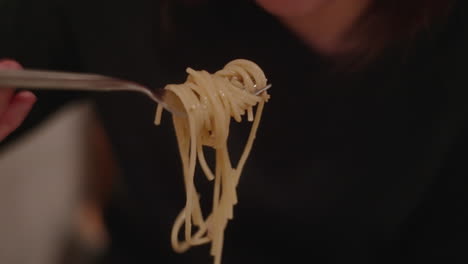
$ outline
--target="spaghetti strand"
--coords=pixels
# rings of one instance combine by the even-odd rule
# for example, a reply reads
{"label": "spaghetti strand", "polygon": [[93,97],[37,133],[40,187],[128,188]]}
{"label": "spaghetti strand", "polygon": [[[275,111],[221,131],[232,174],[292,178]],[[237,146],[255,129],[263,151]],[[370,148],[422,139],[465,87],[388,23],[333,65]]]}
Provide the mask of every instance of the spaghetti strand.
{"label": "spaghetti strand", "polygon": [[[243,169],[253,146],[265,102],[269,100],[269,96],[265,91],[260,95],[255,95],[256,91],[267,85],[267,80],[261,68],[250,60],[238,59],[230,62],[221,70],[211,74],[205,71],[197,71],[187,67],[188,76],[185,83],[168,85],[164,88],[170,90],[179,98],[187,114],[186,116],[173,116],[173,124],[175,129],[182,166],[186,195],[185,207],[181,210],[174,223],[171,234],[171,243],[174,250],[180,253],[184,252],[191,247],[211,242],[211,251],[215,264],[221,263],[224,234],[228,221],[234,218],[234,206],[238,201],[236,189]],[[252,121],[251,129],[243,151],[237,163],[237,167],[233,167],[227,143],[231,118],[238,122],[242,122],[242,116],[247,115],[247,121]],[[201,171],[213,185],[213,199],[210,213],[204,219],[194,180],[197,164],[201,167]],[[215,151],[215,162],[214,169],[210,167],[205,158],[204,147],[212,147]],[[155,119],[156,124],[160,124],[163,108],[159,104]],[[184,239],[180,240],[179,235],[182,230]]]}

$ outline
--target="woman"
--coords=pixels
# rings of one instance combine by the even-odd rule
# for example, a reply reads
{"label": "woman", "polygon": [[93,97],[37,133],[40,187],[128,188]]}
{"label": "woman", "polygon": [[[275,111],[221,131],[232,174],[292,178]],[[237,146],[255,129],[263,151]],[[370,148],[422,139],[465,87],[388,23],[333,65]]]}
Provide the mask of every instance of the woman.
{"label": "woman", "polygon": [[[427,260],[462,261],[464,248],[461,238],[466,236],[466,158],[468,114],[464,91],[466,85],[464,63],[466,59],[467,27],[465,1],[377,1],[367,0],[345,1],[307,0],[207,1],[78,1],[18,4],[10,4],[18,18],[2,14],[9,23],[0,47],[0,55],[16,59],[25,66],[100,73],[130,79],[155,87],[183,81],[185,66],[214,71],[232,59],[241,57],[253,60],[262,66],[273,86],[253,153],[238,188],[240,203],[236,206],[235,217],[226,230],[223,263],[290,263],[304,258],[321,263],[342,263],[355,260],[361,263],[378,263]],[[183,186],[175,139],[167,119],[160,128],[152,125],[154,105],[141,96],[134,94],[92,95],[96,102],[96,108],[107,131],[122,172],[123,183],[106,210],[107,222],[112,241],[108,263],[210,263],[208,251],[203,247],[178,255],[170,249],[169,233],[174,219],[184,202]],[[33,112],[50,113],[48,107],[62,103],[61,97],[54,93],[54,104],[40,100]],[[23,119],[27,110],[14,111],[14,98],[2,111],[14,113],[16,124]],[[231,133],[233,147],[243,142],[244,129],[234,128]],[[27,98],[25,105],[30,107],[33,101],[32,95],[18,95]],[[36,23],[22,24],[21,16]]]}

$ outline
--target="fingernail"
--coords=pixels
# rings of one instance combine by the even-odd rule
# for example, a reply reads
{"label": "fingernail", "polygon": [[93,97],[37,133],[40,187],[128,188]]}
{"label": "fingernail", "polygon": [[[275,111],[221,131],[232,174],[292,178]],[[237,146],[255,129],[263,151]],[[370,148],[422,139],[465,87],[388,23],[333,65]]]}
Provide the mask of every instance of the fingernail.
{"label": "fingernail", "polygon": [[5,69],[17,69],[21,68],[20,64],[14,60],[12,59],[1,59],[0,62],[0,68]]}
{"label": "fingernail", "polygon": [[7,64],[11,62],[11,61],[15,61],[13,59],[7,58],[3,58],[1,59],[0,60],[0,64]]}

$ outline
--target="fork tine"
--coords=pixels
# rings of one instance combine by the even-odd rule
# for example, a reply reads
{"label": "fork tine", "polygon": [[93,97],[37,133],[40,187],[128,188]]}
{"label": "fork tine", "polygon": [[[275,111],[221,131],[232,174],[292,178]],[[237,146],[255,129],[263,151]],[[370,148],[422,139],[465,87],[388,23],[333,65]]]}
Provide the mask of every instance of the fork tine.
{"label": "fork tine", "polygon": [[256,92],[255,95],[259,95],[264,92],[271,88],[272,86],[272,84],[268,84],[268,85],[261,89]]}

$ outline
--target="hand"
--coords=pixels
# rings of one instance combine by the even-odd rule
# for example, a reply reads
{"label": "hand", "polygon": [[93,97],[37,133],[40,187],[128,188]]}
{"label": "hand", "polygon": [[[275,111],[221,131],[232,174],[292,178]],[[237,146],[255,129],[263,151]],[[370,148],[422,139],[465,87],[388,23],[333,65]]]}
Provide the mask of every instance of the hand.
{"label": "hand", "polygon": [[[0,90],[0,141],[4,140],[7,136],[20,126],[31,109],[36,100],[36,96],[32,93],[28,91],[23,91],[16,93],[13,88],[7,89],[2,87]],[[22,67],[17,62],[10,60],[0,60],[0,70],[5,69],[21,69]]]}

